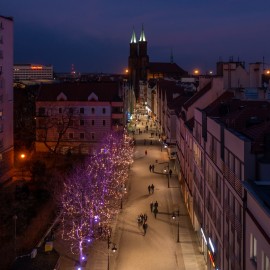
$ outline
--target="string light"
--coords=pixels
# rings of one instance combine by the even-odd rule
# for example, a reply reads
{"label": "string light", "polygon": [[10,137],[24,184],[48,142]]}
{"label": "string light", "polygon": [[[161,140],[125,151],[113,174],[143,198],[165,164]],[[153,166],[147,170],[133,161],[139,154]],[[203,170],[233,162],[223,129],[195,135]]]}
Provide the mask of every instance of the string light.
{"label": "string light", "polygon": [[65,181],[63,187],[63,191],[61,195],[60,206],[62,210],[62,238],[69,241],[72,253],[79,255],[81,264],[86,259],[84,252],[88,245],[97,239],[106,239],[111,233],[111,225],[120,209],[120,202],[125,193],[125,188],[128,177],[129,168],[133,161],[133,146],[132,141],[126,132],[118,132],[111,132],[106,136],[93,156],[89,157],[86,162],[75,168]]}

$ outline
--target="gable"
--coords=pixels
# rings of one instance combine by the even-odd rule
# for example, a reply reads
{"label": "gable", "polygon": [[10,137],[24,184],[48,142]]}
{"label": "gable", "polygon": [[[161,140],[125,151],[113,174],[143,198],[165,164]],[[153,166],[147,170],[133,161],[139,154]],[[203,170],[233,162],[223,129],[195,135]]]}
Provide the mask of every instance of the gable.
{"label": "gable", "polygon": [[57,98],[57,101],[67,101],[67,96],[62,92],[57,96],[56,100]]}
{"label": "gable", "polygon": [[93,91],[88,97],[88,101],[98,101],[98,97]]}

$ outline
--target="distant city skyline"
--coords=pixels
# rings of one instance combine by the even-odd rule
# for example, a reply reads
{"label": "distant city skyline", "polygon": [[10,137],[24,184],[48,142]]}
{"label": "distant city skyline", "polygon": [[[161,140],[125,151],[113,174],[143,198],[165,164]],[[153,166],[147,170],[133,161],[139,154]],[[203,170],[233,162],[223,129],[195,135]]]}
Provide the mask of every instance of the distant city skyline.
{"label": "distant city skyline", "polygon": [[196,68],[200,69],[203,74],[208,70],[215,70],[216,61],[228,61],[232,56],[234,61],[257,62],[265,62],[265,67],[270,68],[270,38],[268,31],[270,24],[269,16],[270,2],[266,0],[250,1],[238,0],[218,1],[210,0],[200,1],[174,0],[167,2],[161,0],[151,1],[114,1],[96,0],[89,2],[82,0],[81,2],[68,0],[49,1],[43,2],[35,1],[3,0],[0,4],[0,15],[14,18],[14,64],[31,63],[53,65],[55,72],[70,72],[73,64],[77,72],[123,73],[128,64],[129,48],[133,27],[138,39],[143,24],[148,45],[148,51],[150,62],[169,62],[172,50],[175,63],[189,72]]}

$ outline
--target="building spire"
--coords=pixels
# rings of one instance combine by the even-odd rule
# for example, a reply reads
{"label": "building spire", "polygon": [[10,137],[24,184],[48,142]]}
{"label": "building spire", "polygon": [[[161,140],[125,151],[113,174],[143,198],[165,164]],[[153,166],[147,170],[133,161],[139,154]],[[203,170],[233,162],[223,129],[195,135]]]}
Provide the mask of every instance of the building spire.
{"label": "building spire", "polygon": [[143,25],[142,26],[142,31],[141,32],[139,41],[142,42],[146,42],[146,38],[145,37]]}
{"label": "building spire", "polygon": [[131,39],[131,42],[129,43],[136,43],[137,42],[136,39],[135,30],[134,32],[134,28],[133,26],[133,31]]}
{"label": "building spire", "polygon": [[170,61],[171,65],[172,64],[174,63],[173,54],[172,48],[171,48]]}

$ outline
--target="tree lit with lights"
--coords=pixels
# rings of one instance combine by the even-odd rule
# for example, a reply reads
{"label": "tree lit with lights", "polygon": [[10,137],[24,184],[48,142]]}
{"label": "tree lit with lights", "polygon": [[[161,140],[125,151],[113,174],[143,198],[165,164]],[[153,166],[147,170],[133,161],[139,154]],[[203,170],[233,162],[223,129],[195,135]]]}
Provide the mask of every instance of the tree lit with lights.
{"label": "tree lit with lights", "polygon": [[133,149],[130,138],[124,132],[114,132],[107,135],[93,156],[89,157],[85,163],[75,168],[69,176],[64,182],[63,191],[60,197],[60,204],[62,212],[62,238],[70,242],[71,252],[79,255],[81,266],[85,258],[85,251],[90,243],[97,239],[106,239],[111,233],[111,224],[118,213],[120,208],[120,200],[122,205],[122,199],[128,177],[129,168],[133,161]]}

